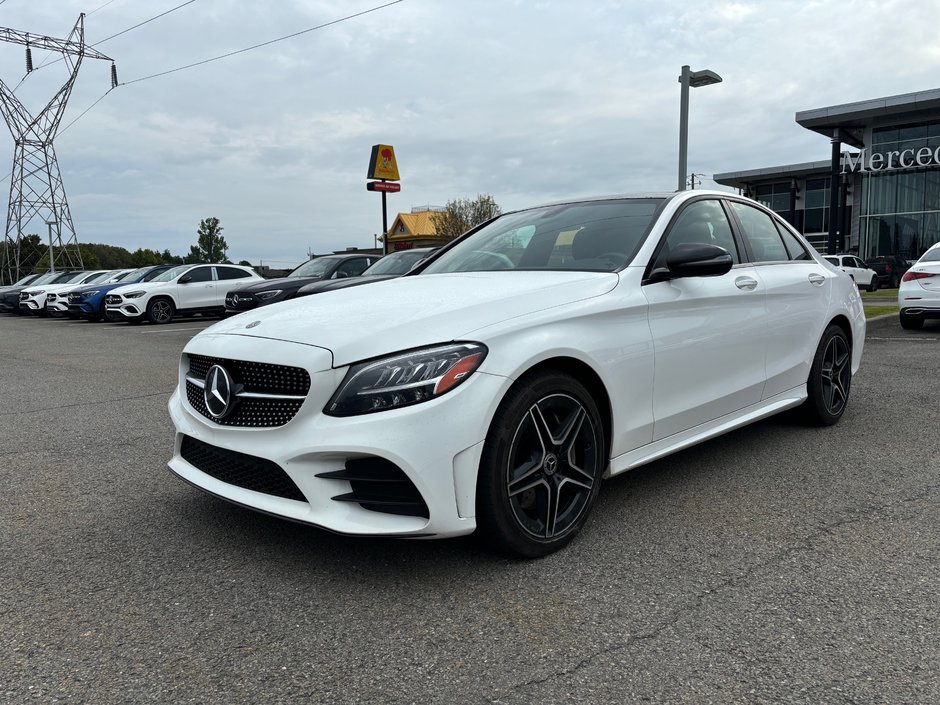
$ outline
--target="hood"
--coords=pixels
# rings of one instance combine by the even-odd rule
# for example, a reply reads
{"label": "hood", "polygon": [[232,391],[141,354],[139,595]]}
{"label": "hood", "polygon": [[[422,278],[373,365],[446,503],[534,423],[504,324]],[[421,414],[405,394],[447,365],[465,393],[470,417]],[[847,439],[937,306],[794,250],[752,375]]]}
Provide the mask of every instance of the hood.
{"label": "hood", "polygon": [[397,277],[402,275],[361,275],[337,279],[317,280],[311,283],[304,285],[297,293],[304,296],[311,294],[337,290],[365,284],[373,283]]}
{"label": "hood", "polygon": [[405,349],[462,339],[472,339],[472,331],[513,318],[600,295],[611,290],[620,279],[616,273],[545,271],[533,272],[499,271],[422,275],[398,278],[287,301],[238,315],[210,327],[206,332],[283,340],[331,349],[335,367]]}
{"label": "hood", "polygon": [[260,282],[254,282],[242,286],[238,286],[237,291],[253,293],[275,289],[290,291],[295,291],[304,285],[321,280],[314,277],[284,277],[275,279],[266,279]]}
{"label": "hood", "polygon": [[29,286],[24,289],[27,293],[34,291],[39,291],[41,290],[47,293],[58,293],[61,291],[69,291],[79,286],[85,286],[83,285],[70,284],[67,283],[63,284],[52,284]]}
{"label": "hood", "polygon": [[85,284],[71,290],[70,293],[84,293],[88,291],[98,291],[104,293],[108,293],[122,286],[128,286],[128,284],[124,282],[115,282],[117,283],[101,284]]}

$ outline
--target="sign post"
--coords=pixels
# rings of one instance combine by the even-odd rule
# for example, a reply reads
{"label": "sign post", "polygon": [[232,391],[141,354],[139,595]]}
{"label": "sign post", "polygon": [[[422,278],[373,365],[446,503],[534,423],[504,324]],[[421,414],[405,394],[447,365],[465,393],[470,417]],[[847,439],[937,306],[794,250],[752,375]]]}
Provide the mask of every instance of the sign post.
{"label": "sign post", "polygon": [[383,244],[383,255],[388,253],[387,203],[386,198],[387,193],[401,192],[401,185],[397,183],[400,179],[393,145],[373,145],[371,155],[367,178],[377,180],[367,182],[367,190],[382,192],[382,222]]}

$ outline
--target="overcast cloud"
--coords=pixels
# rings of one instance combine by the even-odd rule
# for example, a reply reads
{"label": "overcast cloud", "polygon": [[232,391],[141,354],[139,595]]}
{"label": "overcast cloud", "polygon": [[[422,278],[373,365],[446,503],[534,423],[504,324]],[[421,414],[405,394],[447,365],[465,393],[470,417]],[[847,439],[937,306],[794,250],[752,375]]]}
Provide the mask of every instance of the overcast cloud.
{"label": "overcast cloud", "polygon": [[[568,196],[675,189],[680,66],[714,69],[725,81],[691,93],[689,170],[706,174],[828,158],[829,141],[795,124],[796,111],[936,88],[940,54],[934,33],[940,24],[940,3],[911,0],[864,2],[702,2],[405,0],[388,8],[260,49],[178,73],[118,87],[55,142],[79,240],[186,253],[201,218],[220,217],[232,259],[285,265],[300,262],[309,251],[321,253],[352,246],[370,247],[381,226],[380,195],[364,190],[370,147],[377,142],[395,145],[403,192],[388,196],[390,213],[488,192],[507,210]],[[199,1],[97,47],[115,59],[123,82],[245,47],[380,5],[381,0]],[[58,37],[66,37],[81,10],[86,17],[86,39],[91,44],[183,2],[180,0],[89,0],[7,0],[0,5],[0,26]],[[100,97],[111,84],[107,62],[85,61],[62,126]],[[43,106],[66,78],[63,62],[33,73],[16,93],[33,112]],[[12,88],[24,74],[24,48],[2,44],[0,76]],[[0,172],[9,174],[14,144],[10,135],[0,141]],[[42,64],[47,52],[34,51],[34,64]]]}

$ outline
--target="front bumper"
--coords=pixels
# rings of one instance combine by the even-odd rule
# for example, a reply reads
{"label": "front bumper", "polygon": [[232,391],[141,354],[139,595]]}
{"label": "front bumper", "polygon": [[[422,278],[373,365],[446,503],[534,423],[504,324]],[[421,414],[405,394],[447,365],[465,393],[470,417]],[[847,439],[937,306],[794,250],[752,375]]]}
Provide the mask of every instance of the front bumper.
{"label": "front bumper", "polygon": [[[234,503],[343,534],[399,537],[454,536],[470,533],[476,528],[475,513],[476,478],[486,432],[495,408],[511,381],[504,377],[477,372],[467,382],[437,400],[392,411],[344,418],[329,417],[321,411],[344,377],[345,369],[310,370],[311,390],[296,416],[284,426],[260,429],[219,425],[196,412],[178,388],[169,401],[169,412],[177,432],[170,469],[188,483]],[[352,490],[348,480],[317,477],[343,470],[349,460],[377,459],[394,464],[406,475],[426,503],[429,516],[405,516],[367,509],[355,502],[334,500]],[[289,499],[224,482],[185,461],[180,450],[186,436],[218,449],[239,453],[276,464],[298,488],[304,499]],[[310,346],[271,340],[258,341],[239,336],[207,336],[191,343],[186,352],[214,357],[300,366]]]}
{"label": "front bumper", "polygon": [[144,306],[139,299],[132,299],[128,300],[124,300],[118,303],[106,302],[106,314],[110,320],[132,320],[142,318],[144,314]]}

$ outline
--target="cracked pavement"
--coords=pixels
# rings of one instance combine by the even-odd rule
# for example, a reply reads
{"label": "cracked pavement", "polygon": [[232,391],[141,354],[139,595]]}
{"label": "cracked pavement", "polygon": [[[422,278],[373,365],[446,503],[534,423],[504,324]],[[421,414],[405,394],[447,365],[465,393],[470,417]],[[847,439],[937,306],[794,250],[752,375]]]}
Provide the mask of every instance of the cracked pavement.
{"label": "cracked pavement", "polygon": [[777,416],[606,482],[585,532],[566,550],[541,560],[522,563],[490,554],[473,539],[415,542],[342,538],[227,505],[176,481],[165,469],[173,437],[164,402],[174,386],[179,350],[203,324],[192,320],[155,328],[0,317],[4,366],[0,367],[0,489],[4,498],[0,522],[0,701],[12,703],[586,703],[820,703],[924,705],[940,698],[940,324],[903,332],[894,318],[875,321],[845,417],[832,429],[810,429]]}

